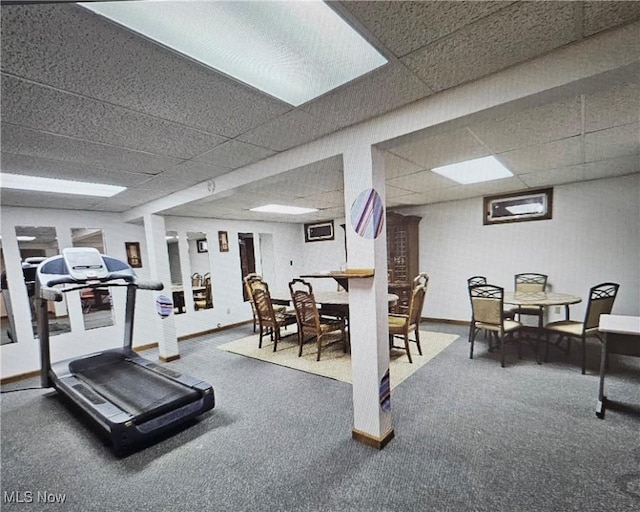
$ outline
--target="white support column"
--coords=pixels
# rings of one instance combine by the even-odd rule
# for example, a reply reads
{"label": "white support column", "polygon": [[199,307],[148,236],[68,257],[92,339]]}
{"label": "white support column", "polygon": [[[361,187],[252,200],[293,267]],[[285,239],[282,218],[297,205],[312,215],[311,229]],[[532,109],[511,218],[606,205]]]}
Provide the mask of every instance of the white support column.
{"label": "white support column", "polygon": [[[144,224],[147,247],[149,256],[150,274],[150,279],[161,281],[165,286],[164,294],[171,297],[171,279],[166,238],[166,230],[164,217],[148,213],[144,218]],[[170,315],[162,320],[159,315],[157,321],[161,323],[159,344],[159,358],[166,362],[180,358],[178,347],[174,316]]]}
{"label": "white support column", "polygon": [[349,279],[349,319],[353,381],[354,424],[352,434],[354,439],[380,449],[393,438],[390,408],[387,277],[385,209],[385,179],[383,152],[366,144],[359,144],[344,155],[344,170],[347,250],[348,255],[347,269],[374,269],[374,277]]}

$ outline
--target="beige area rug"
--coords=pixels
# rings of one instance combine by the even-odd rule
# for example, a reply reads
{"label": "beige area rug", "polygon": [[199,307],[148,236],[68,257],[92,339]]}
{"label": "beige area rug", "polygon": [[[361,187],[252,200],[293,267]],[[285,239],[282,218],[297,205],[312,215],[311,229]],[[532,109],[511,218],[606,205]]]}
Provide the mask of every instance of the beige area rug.
{"label": "beige area rug", "polygon": [[[278,344],[277,351],[273,353],[273,344],[268,337],[264,337],[262,349],[258,349],[258,336],[254,335],[218,346],[219,349],[264,361],[349,383],[352,383],[352,374],[350,354],[342,351],[342,341],[332,342],[328,337],[323,343],[320,361],[316,361],[317,347],[315,340],[309,340],[304,344],[302,356],[298,357],[298,346],[294,328],[289,328],[281,332],[284,337]],[[409,363],[404,349],[392,349],[390,355],[390,380],[392,389],[409,377],[459,337],[458,335],[420,330],[420,336],[423,355],[419,356],[415,342],[410,342],[413,363]],[[402,343],[402,339],[396,338],[396,345]],[[292,331],[294,335],[288,336]]]}

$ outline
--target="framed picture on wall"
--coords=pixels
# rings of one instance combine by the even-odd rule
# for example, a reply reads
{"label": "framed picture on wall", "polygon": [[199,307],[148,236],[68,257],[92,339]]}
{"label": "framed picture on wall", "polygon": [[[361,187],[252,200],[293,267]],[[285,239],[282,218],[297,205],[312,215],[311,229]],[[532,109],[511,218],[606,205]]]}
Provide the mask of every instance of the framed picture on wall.
{"label": "framed picture on wall", "polygon": [[219,245],[219,251],[222,252],[229,252],[228,235],[226,231],[219,231],[218,233]]}
{"label": "framed picture on wall", "polygon": [[197,251],[199,253],[204,253],[208,252],[208,247],[207,240],[205,239],[200,239],[196,241]]}
{"label": "framed picture on wall", "polygon": [[141,268],[142,264],[140,246],[139,242],[125,242],[125,244],[127,259],[128,264],[133,268]]}

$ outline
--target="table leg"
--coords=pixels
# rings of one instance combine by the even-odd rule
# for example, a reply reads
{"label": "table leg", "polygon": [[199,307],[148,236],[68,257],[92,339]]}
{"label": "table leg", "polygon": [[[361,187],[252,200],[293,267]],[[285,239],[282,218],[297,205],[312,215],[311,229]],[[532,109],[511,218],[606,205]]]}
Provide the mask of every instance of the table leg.
{"label": "table leg", "polygon": [[607,341],[608,335],[605,333],[601,349],[600,376],[599,384],[598,399],[596,407],[596,416],[601,419],[604,419],[605,415],[606,403],[606,398],[604,395],[604,386],[605,372],[607,353]]}

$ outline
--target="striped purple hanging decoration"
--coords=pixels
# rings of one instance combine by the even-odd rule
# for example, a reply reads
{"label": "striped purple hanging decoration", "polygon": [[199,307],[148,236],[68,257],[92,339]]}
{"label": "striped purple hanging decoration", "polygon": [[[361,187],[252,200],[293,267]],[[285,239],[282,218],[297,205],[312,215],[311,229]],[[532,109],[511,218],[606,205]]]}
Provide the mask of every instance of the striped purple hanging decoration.
{"label": "striped purple hanging decoration", "polygon": [[357,234],[365,238],[377,238],[382,231],[384,223],[384,207],[381,199],[378,193],[373,189],[367,189],[360,193],[354,202],[351,208],[351,222],[353,227]]}

